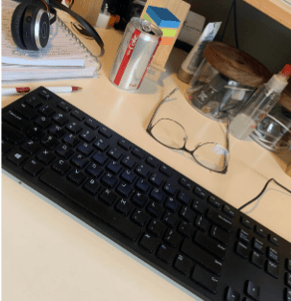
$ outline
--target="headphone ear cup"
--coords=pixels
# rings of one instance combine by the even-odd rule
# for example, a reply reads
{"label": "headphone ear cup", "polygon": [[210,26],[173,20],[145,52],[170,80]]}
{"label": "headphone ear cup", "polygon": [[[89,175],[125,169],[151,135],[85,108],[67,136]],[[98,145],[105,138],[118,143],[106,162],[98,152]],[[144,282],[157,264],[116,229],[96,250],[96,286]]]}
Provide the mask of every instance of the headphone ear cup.
{"label": "headphone ear cup", "polygon": [[24,3],[25,4],[21,4],[18,6],[17,7],[13,13],[11,24],[11,29],[12,37],[15,43],[18,47],[22,49],[26,49],[26,47],[24,43],[23,34],[23,20],[25,12],[26,9],[28,5]]}

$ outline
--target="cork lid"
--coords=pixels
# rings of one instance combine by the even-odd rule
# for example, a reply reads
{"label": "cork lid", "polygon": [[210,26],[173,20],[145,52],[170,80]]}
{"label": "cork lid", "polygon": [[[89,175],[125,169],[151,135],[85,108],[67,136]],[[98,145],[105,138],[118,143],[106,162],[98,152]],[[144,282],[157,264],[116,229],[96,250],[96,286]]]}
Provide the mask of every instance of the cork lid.
{"label": "cork lid", "polygon": [[228,45],[221,42],[211,42],[205,50],[204,52],[204,56],[209,63],[218,71],[222,74],[233,80],[243,84],[247,86],[253,87],[257,87],[266,82],[271,78],[271,74],[267,68],[263,66],[260,62],[251,56],[244,52],[238,49]]}
{"label": "cork lid", "polygon": [[280,102],[281,105],[289,111],[291,112],[291,79],[289,79],[289,84],[282,93],[282,95],[279,102]]}

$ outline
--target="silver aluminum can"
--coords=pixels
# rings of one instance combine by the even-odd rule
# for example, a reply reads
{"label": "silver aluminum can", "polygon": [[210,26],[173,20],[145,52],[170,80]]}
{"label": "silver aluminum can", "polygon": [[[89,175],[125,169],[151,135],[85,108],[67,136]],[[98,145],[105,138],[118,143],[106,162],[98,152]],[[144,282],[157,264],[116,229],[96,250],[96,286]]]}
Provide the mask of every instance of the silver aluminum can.
{"label": "silver aluminum can", "polygon": [[147,70],[160,43],[162,38],[162,31],[158,26],[149,22],[149,21],[134,17],[128,24],[119,47],[109,75],[109,80],[120,89],[133,92],[139,89]]}

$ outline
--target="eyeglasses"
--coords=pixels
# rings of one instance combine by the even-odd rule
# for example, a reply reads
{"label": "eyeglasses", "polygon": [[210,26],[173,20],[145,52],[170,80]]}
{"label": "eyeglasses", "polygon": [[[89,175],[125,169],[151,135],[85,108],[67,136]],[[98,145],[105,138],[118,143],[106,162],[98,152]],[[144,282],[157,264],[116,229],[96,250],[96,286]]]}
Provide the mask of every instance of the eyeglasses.
{"label": "eyeglasses", "polygon": [[224,147],[217,143],[213,142],[200,143],[192,150],[187,149],[186,145],[188,141],[188,137],[185,128],[178,122],[170,118],[161,118],[154,122],[157,113],[160,108],[166,101],[171,96],[180,88],[178,86],[162,100],[157,107],[152,117],[146,130],[149,135],[162,145],[170,149],[183,151],[191,155],[195,162],[209,170],[219,173],[225,174],[227,170],[229,158],[229,122],[227,122],[225,138],[225,142],[226,146]]}

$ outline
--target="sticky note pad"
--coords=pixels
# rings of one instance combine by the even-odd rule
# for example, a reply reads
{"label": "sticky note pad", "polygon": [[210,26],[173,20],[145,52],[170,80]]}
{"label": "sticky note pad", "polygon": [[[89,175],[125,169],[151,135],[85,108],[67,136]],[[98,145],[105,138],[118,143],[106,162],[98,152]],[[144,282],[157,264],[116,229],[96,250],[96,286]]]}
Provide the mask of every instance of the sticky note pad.
{"label": "sticky note pad", "polygon": [[160,7],[148,6],[146,12],[151,19],[160,27],[173,28],[178,28],[180,24],[180,20],[167,9],[165,8]]}

